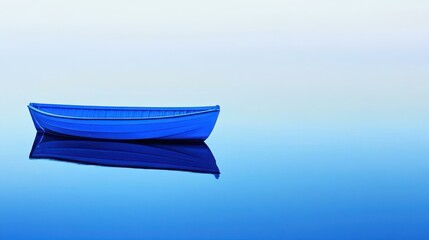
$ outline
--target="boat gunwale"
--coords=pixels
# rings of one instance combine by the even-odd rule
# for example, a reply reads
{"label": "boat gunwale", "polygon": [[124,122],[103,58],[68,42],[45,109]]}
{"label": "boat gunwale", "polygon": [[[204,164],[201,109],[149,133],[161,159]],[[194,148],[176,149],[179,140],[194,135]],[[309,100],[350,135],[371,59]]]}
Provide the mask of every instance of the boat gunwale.
{"label": "boat gunwale", "polygon": [[[214,106],[200,107],[133,107],[111,106],[100,106],[78,105],[72,105],[52,104],[48,104],[30,103],[27,107],[31,110],[47,116],[59,118],[69,119],[88,120],[144,120],[161,119],[165,119],[189,116],[203,114],[211,112],[221,111],[219,105]],[[158,116],[152,117],[129,117],[131,118],[124,117],[118,118],[104,117],[85,117],[73,116],[61,115],[47,112],[37,108],[35,106],[49,107],[68,108],[74,108],[81,109],[90,108],[102,110],[107,110],[111,109],[116,110],[154,110],[177,110],[196,109],[194,110],[203,109],[208,109],[206,110],[202,110],[197,112],[189,113],[174,115]]]}

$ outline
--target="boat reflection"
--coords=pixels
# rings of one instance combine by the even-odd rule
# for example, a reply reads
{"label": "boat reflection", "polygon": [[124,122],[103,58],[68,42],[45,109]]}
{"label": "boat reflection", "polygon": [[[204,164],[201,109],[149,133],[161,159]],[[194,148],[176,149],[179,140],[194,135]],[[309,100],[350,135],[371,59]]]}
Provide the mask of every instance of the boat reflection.
{"label": "boat reflection", "polygon": [[115,141],[92,139],[80,138],[39,133],[36,136],[30,155],[30,159],[50,159],[77,163],[93,165],[116,167],[152,169],[159,169],[183,171],[214,174],[217,179],[220,173],[214,157],[209,148],[205,143],[154,142],[130,141]]}

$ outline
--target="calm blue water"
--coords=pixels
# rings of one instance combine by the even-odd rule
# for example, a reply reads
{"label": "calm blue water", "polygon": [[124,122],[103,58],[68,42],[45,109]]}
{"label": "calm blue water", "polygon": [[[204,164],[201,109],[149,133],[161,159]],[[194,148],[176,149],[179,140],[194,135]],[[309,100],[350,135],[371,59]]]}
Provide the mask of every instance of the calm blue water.
{"label": "calm blue water", "polygon": [[[220,0],[214,1],[90,1],[14,0],[0,2],[0,240],[129,239],[241,240],[266,239],[340,240],[347,239],[370,240],[429,239],[429,17],[429,1],[339,1]],[[174,171],[104,167],[49,160],[29,160],[29,154],[36,134],[26,107],[29,102],[94,105],[143,106],[222,106],[218,123],[207,142],[220,171],[219,179],[210,174]]]}
{"label": "calm blue water", "polygon": [[300,127],[268,132],[248,126],[230,128],[222,118],[207,143],[214,155],[221,173],[219,179],[207,174],[162,170],[134,169],[94,166],[47,160],[29,160],[28,156],[34,139],[35,133],[28,115],[28,121],[20,127],[18,123],[9,127],[18,131],[7,130],[1,141],[0,208],[0,239],[7,239],[427,239],[429,216],[429,153],[427,133],[423,127],[392,128],[379,124],[352,129],[326,125],[313,125],[306,129]]}

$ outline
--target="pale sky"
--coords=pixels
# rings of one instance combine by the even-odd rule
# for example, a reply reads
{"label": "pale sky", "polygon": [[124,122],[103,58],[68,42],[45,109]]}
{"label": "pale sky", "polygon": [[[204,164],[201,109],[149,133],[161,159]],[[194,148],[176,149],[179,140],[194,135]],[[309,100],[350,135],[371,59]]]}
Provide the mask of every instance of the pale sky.
{"label": "pale sky", "polygon": [[[76,104],[173,106],[178,105],[222,105],[227,113],[241,113],[234,117],[245,116],[257,117],[275,115],[274,121],[281,124],[284,120],[307,121],[318,119],[349,121],[374,117],[379,119],[412,117],[416,119],[427,119],[429,110],[429,13],[429,1],[338,1],[133,1],[14,1],[0,1],[0,77],[3,86],[0,100],[22,106],[31,101]],[[14,105],[6,104],[10,111],[18,111],[23,116],[28,113]]]}

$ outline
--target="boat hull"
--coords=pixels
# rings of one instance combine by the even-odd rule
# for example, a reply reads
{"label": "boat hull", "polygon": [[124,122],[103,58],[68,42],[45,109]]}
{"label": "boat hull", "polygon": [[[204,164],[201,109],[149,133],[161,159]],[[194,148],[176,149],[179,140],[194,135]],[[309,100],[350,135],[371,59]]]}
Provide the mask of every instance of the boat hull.
{"label": "boat hull", "polygon": [[178,140],[203,141],[208,138],[214,127],[218,117],[219,111],[212,111],[196,114],[163,118],[147,119],[85,119],[61,117],[53,115],[46,114],[29,107],[30,112],[35,126],[38,132],[44,132],[71,136],[100,139],[123,140],[142,140],[146,139],[169,140]]}

